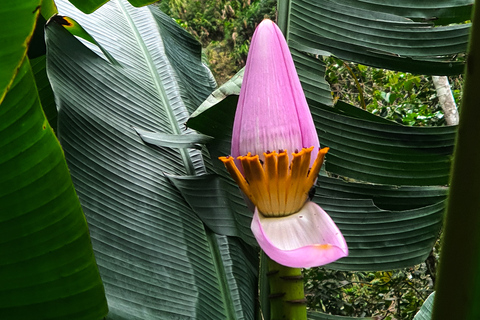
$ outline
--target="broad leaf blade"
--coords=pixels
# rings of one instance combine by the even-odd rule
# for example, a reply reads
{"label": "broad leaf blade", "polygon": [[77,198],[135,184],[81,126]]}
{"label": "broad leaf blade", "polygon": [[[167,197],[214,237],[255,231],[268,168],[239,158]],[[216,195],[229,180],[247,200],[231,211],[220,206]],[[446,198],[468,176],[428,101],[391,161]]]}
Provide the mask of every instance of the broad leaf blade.
{"label": "broad leaf blade", "polygon": [[454,61],[454,55],[465,53],[470,26],[466,24],[436,27],[431,24],[413,21],[403,17],[378,11],[367,10],[357,3],[345,4],[341,1],[327,0],[319,2],[310,0],[294,0],[291,4],[287,37],[290,47],[296,49],[314,54],[322,54],[327,51],[342,59],[376,67],[422,74],[448,75],[463,73],[463,62]]}
{"label": "broad leaf blade", "polygon": [[386,210],[400,211],[419,208],[435,204],[446,199],[448,188],[445,186],[397,186],[366,183],[350,182],[321,175],[317,181],[317,193],[322,196],[335,198],[358,199],[368,199],[372,200],[375,206],[381,209]]}
{"label": "broad leaf blade", "polygon": [[319,59],[300,51],[292,50],[292,55],[305,95],[308,100],[328,106],[332,106],[333,104],[332,96],[330,86],[325,79],[325,64]]}
{"label": "broad leaf blade", "polygon": [[[94,12],[110,0],[69,0],[72,4],[84,13],[85,13],[89,14]],[[130,4],[137,7],[145,6],[151,4],[155,2],[155,0],[129,0]]]}
{"label": "broad leaf blade", "polygon": [[40,11],[40,6],[41,0],[27,0],[23,1],[9,0],[4,0],[0,9],[0,21],[2,21],[0,29],[0,42],[2,48],[0,52],[0,103],[2,102],[9,87],[13,81],[17,72],[21,65],[27,53],[27,46],[34,30],[37,17]]}
{"label": "broad leaf blade", "polygon": [[472,7],[474,1],[470,0],[422,0],[424,1],[408,0],[399,1],[393,0],[373,0],[365,1],[345,0],[341,2],[346,5],[356,6],[363,9],[388,13],[412,19],[418,21],[432,21],[437,25],[442,24],[461,23],[471,18]]}
{"label": "broad leaf blade", "polygon": [[[206,175],[182,177],[176,176],[167,176],[170,180],[181,193],[187,202],[207,226],[213,231],[218,234],[238,237],[242,238],[245,242],[255,246],[257,245],[250,228],[252,216],[252,212],[248,210],[244,203],[243,199],[239,195],[239,191],[237,187],[231,186],[221,176],[213,174]],[[197,190],[202,190],[201,194]]]}
{"label": "broad leaf blade", "polygon": [[86,222],[71,180],[61,148],[42,111],[31,69],[27,58],[17,75],[16,79],[0,107],[0,235],[0,319],[101,319],[107,314],[107,307],[103,287],[95,261]]}
{"label": "broad leaf blade", "polygon": [[[183,123],[196,102],[206,97],[211,90],[210,74],[201,63],[199,45],[170,19],[149,8],[135,9],[123,2],[110,2],[92,15],[86,16],[71,12],[75,18],[122,66],[113,65],[99,55],[90,51],[63,28],[53,23],[47,27],[47,58],[49,74],[59,107],[59,133],[78,193],[89,222],[93,243],[110,307],[109,319],[160,319],[187,318],[210,319],[241,318],[254,312],[252,279],[244,283],[229,265],[248,259],[247,250],[237,250],[228,239],[221,243],[217,236],[208,231],[166,176],[202,173],[205,169],[199,151],[151,146],[144,143],[134,128],[167,134],[185,134]],[[171,58],[176,47],[177,59],[184,59],[183,65]],[[59,11],[65,13],[65,6],[59,6]],[[227,250],[236,250],[234,255]]]}
{"label": "broad leaf blade", "polygon": [[333,219],[346,239],[349,249],[349,256],[326,266],[336,270],[361,271],[369,271],[390,270],[398,268],[403,268],[422,263],[428,255],[438,236],[443,219],[444,203],[442,202],[429,206],[416,209],[401,211],[380,210],[369,200],[359,200],[325,197],[319,196],[314,199]]}
{"label": "broad leaf blade", "polygon": [[443,127],[409,127],[379,123],[330,112],[325,108],[313,107],[312,112],[321,144],[331,148],[327,156],[325,166],[327,171],[351,178],[374,183],[398,185],[447,185],[456,130],[455,126]]}

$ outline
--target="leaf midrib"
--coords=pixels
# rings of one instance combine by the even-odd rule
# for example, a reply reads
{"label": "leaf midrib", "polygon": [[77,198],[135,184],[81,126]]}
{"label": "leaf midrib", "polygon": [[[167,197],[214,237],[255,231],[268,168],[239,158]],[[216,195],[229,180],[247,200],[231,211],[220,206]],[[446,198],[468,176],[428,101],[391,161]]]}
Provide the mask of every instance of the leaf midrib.
{"label": "leaf midrib", "polygon": [[[117,1],[122,13],[124,16],[134,35],[136,41],[139,47],[152,79],[156,90],[159,94],[160,100],[168,119],[173,134],[181,134],[181,130],[171,105],[164,87],[159,76],[154,62],[141,36],[139,31],[127,10],[122,0]],[[180,148],[179,151],[181,157],[185,168],[188,175],[195,175],[195,169],[191,157],[186,149]],[[168,59],[166,55],[164,59]]]}

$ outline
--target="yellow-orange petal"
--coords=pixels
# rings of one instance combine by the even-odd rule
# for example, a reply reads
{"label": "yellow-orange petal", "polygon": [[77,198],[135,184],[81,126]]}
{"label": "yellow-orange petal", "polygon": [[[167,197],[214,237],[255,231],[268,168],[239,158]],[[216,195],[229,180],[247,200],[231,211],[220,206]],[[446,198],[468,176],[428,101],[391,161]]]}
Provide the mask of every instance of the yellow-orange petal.
{"label": "yellow-orange petal", "polygon": [[261,162],[258,155],[252,155],[249,153],[245,156],[237,157],[243,169],[244,175],[242,175],[236,166],[232,157],[221,157],[219,158],[225,165],[227,169],[242,190],[264,216],[275,217],[287,216],[300,210],[304,205],[308,199],[308,194],[319,173],[324,157],[329,148],[325,148],[318,151],[316,158],[311,169],[309,167],[312,152],[314,147],[304,148],[300,151],[292,154],[292,160],[290,163],[287,151],[283,150],[279,152],[264,153],[265,162]]}

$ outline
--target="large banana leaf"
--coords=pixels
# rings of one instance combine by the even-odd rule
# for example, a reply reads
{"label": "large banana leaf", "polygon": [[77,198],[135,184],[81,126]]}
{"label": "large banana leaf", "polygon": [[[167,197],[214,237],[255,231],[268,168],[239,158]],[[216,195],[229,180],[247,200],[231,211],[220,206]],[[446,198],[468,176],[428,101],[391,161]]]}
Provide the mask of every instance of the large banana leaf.
{"label": "large banana leaf", "polygon": [[312,112],[321,143],[325,146],[331,147],[326,163],[326,170],[344,176],[369,182],[396,185],[447,185],[456,129],[455,127],[410,127],[378,123],[334,113],[325,108],[317,107],[312,107]]}
{"label": "large banana leaf", "polygon": [[97,261],[105,287],[110,310],[108,319],[252,319],[255,311],[257,251],[239,240],[217,235],[208,230],[166,176],[175,175],[193,175],[206,172],[200,151],[147,144],[138,133],[161,133],[162,137],[182,135],[194,145],[198,140],[195,133],[185,129],[184,124],[189,114],[214,89],[210,74],[201,62],[199,45],[195,40],[155,7],[135,9],[124,1],[111,1],[91,15],[83,15],[64,2],[59,2],[59,12],[74,17],[120,64],[111,64],[96,47],[94,53],[54,21],[46,27],[47,56],[47,70],[55,94],[59,115],[58,132],[74,182],[87,218]]}
{"label": "large banana leaf", "polygon": [[456,54],[464,54],[466,50],[470,24],[434,27],[432,23],[422,22],[416,22],[399,15],[373,10],[360,1],[346,3],[336,0],[317,1],[313,0],[291,0],[288,9],[279,11],[279,20],[285,27],[286,37],[291,48],[310,53],[323,55],[325,51],[329,52],[344,60],[352,61],[380,68],[384,68],[421,74],[448,75],[462,73],[464,62],[455,60]]}
{"label": "large banana leaf", "polygon": [[[110,0],[70,0],[70,2],[74,5],[80,10],[85,13],[91,13],[93,12],[109,1]],[[155,0],[129,0],[129,3],[134,6],[141,7],[139,6],[144,6],[155,2]]]}
{"label": "large banana leaf", "polygon": [[104,290],[95,261],[86,222],[71,180],[61,148],[42,110],[32,72],[28,59],[25,59],[0,108],[0,319],[78,319],[91,320],[103,318],[108,313]]}
{"label": "large banana leaf", "polygon": [[0,43],[1,47],[0,54],[0,103],[2,102],[9,87],[12,83],[18,70],[20,67],[27,53],[27,49],[28,43],[34,31],[36,19],[40,12],[39,7],[41,0],[27,0],[23,1],[9,0],[3,0],[0,9],[0,21],[2,21],[0,28]]}
{"label": "large banana leaf", "polygon": [[433,21],[436,25],[443,24],[460,23],[470,19],[474,0],[422,0],[424,1],[408,0],[399,1],[395,0],[370,0],[366,1],[350,0],[345,0],[341,2],[346,5],[353,6],[367,10],[383,12],[421,21]]}

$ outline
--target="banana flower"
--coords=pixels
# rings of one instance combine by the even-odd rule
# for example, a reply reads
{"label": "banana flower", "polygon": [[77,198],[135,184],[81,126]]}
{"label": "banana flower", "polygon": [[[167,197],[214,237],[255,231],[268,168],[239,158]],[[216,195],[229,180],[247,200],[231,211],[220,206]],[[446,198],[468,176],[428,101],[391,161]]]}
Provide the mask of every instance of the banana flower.
{"label": "banana flower", "polygon": [[279,28],[271,20],[264,20],[257,28],[252,39],[235,117],[232,137],[231,156],[220,157],[228,171],[243,192],[255,206],[251,227],[253,233],[262,250],[273,260],[282,265],[294,268],[303,268],[324,265],[348,255],[347,245],[341,232],[326,212],[309,199],[309,193],[316,180],[328,148],[321,149],[315,128],[288,46]]}

